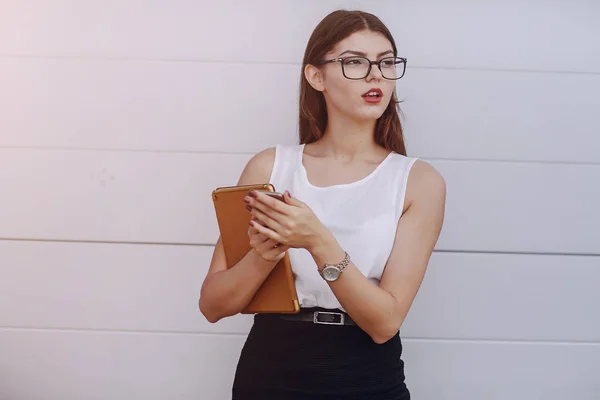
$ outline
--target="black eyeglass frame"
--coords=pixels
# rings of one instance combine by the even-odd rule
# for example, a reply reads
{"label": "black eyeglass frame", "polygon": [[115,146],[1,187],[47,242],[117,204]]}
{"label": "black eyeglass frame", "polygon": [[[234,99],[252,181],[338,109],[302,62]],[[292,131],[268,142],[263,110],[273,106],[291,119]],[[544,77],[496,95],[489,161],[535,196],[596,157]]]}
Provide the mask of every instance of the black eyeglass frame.
{"label": "black eyeglass frame", "polygon": [[[370,73],[373,65],[377,65],[381,73],[383,78],[389,80],[398,80],[402,78],[405,74],[406,70],[407,58],[401,57],[387,57],[383,58],[378,61],[372,61],[366,57],[358,56],[350,56],[348,57],[344,57],[321,61],[319,64],[321,65],[329,63],[337,62],[341,63],[342,72],[345,78],[352,80],[358,80],[365,79]],[[364,77],[358,78],[351,78],[347,76],[345,72],[344,65],[345,60],[350,59],[355,59],[357,58],[366,60],[369,64],[368,69]],[[389,78],[385,77],[381,68],[381,62],[391,59],[401,60],[404,66],[402,74],[396,78]]]}

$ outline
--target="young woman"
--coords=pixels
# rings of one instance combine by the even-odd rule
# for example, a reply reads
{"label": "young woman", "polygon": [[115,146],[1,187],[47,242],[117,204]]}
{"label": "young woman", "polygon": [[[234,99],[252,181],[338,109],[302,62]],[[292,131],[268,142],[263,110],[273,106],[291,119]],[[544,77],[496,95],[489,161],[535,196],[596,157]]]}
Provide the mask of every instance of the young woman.
{"label": "young woman", "polygon": [[445,181],[429,163],[406,156],[395,90],[396,81],[404,76],[406,59],[399,57],[392,34],[377,17],[361,11],[336,11],[324,18],[312,34],[304,55],[300,91],[299,145],[289,146],[280,145],[258,153],[248,162],[239,180],[240,185],[271,182],[277,190],[285,192],[283,202],[256,192],[245,198],[252,220],[248,233],[253,249],[234,267],[227,271],[221,242],[217,242],[212,261],[201,291],[200,309],[209,321],[214,322],[241,311],[276,264],[287,251],[292,263],[301,312],[293,315],[258,314],[241,353],[233,385],[233,399],[410,399],[404,380],[404,366],[399,331],[421,283],[442,226],[445,203]]}

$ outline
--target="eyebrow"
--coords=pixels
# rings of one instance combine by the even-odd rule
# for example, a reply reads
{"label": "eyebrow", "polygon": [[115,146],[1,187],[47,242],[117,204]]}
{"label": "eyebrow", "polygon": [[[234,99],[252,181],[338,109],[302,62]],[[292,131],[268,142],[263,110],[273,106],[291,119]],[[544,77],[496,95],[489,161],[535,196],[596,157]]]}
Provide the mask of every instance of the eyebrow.
{"label": "eyebrow", "polygon": [[[338,57],[339,57],[345,54],[352,54],[364,57],[368,56],[367,55],[366,53],[352,50],[346,50],[338,55]],[[393,50],[388,50],[378,54],[377,57],[381,57],[390,53],[393,54]]]}

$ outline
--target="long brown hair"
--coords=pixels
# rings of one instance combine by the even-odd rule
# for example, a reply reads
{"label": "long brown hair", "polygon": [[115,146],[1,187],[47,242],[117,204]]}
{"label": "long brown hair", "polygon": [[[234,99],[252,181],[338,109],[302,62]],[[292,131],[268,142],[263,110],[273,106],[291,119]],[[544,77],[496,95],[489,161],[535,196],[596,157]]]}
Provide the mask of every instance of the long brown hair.
{"label": "long brown hair", "polygon": [[[397,54],[397,48],[391,33],[381,20],[372,14],[360,11],[337,10],[326,16],[315,28],[308,42],[303,59],[300,84],[299,111],[299,134],[300,144],[307,144],[319,140],[324,134],[328,118],[325,100],[323,94],[315,89],[309,84],[304,74],[306,64],[317,65],[323,58],[337,43],[356,32],[364,30],[369,30],[383,34],[391,43],[395,57]],[[391,100],[381,117],[377,120],[375,130],[375,139],[376,143],[391,151],[406,155],[403,131],[399,116],[399,103],[395,90]]]}

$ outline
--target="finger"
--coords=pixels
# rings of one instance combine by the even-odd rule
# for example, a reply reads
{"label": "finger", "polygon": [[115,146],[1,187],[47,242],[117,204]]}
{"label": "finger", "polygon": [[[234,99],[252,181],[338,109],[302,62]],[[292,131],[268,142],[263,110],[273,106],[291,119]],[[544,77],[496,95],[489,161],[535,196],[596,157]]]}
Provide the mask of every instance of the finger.
{"label": "finger", "polygon": [[251,220],[250,223],[258,232],[264,235],[269,238],[274,240],[279,243],[283,243],[284,241],[282,237],[276,232],[266,227],[262,226],[255,221]]}
{"label": "finger", "polygon": [[267,239],[264,235],[260,234],[254,227],[250,226],[248,230],[248,236],[251,238],[256,236],[261,238],[260,242],[261,242]]}
{"label": "finger", "polygon": [[251,243],[260,244],[270,239],[264,235],[260,233],[253,228],[254,233],[250,235],[249,236],[250,241]]}
{"label": "finger", "polygon": [[296,207],[301,207],[305,204],[304,203],[292,197],[289,191],[286,190],[284,193],[284,199],[285,203]]}
{"label": "finger", "polygon": [[272,218],[268,215],[264,213],[257,208],[252,211],[253,218],[263,226],[269,227],[271,229],[275,231],[281,231],[283,228],[279,222]]}
{"label": "finger", "polygon": [[[251,208],[253,214],[255,211],[259,211],[268,216],[275,221],[279,223],[286,218],[286,215],[279,212],[273,209],[268,205],[263,203],[259,200],[255,199],[250,199]],[[259,222],[264,225],[262,221]],[[278,200],[274,201],[282,202]],[[273,199],[268,199],[271,200]]]}
{"label": "finger", "polygon": [[260,252],[260,253],[264,253],[273,249],[279,247],[279,243],[277,242],[272,239],[269,239],[255,246],[256,250]]}
{"label": "finger", "polygon": [[257,247],[262,245],[263,244],[268,240],[271,240],[262,236],[255,235],[250,237],[249,242],[250,246],[254,248],[258,248]]}
{"label": "finger", "polygon": [[[250,223],[249,234],[249,236],[256,236],[260,238],[261,240],[261,242],[267,240],[268,238],[257,230],[252,224],[253,223]],[[262,226],[262,223],[252,218],[251,221],[253,221],[259,224],[259,226]]]}
{"label": "finger", "polygon": [[[253,191],[249,194],[252,200],[253,198],[255,201],[250,203],[252,207],[256,206],[251,203],[255,203],[258,208],[262,205],[266,205],[269,209],[273,210],[279,214],[283,214],[284,215],[288,214],[290,210],[290,206],[284,202],[262,193],[255,191]],[[263,212],[267,213],[267,211],[262,208],[260,208]]]}
{"label": "finger", "polygon": [[284,257],[286,251],[289,250],[289,246],[281,245],[280,246],[272,249],[264,253],[263,255],[265,258],[276,259],[278,261]]}
{"label": "finger", "polygon": [[[250,224],[250,226],[248,232],[249,235],[255,235],[260,233]],[[262,223],[254,218],[251,219],[257,222],[261,225],[262,225]]]}

